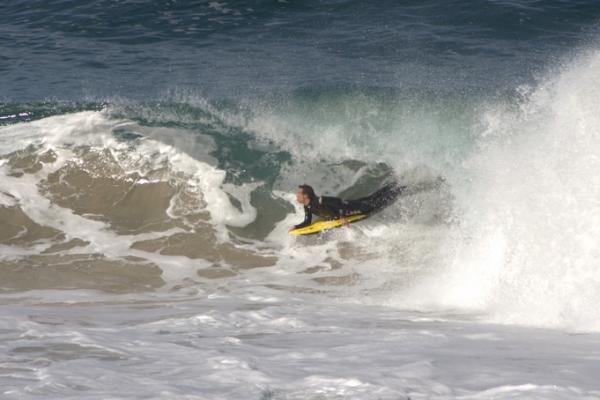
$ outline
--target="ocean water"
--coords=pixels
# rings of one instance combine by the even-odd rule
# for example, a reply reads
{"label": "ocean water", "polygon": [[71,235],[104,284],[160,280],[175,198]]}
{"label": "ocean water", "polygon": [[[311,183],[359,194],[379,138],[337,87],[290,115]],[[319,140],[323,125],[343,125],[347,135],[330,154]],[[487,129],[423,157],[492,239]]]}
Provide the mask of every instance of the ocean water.
{"label": "ocean water", "polygon": [[[292,1],[3,0],[0,11],[0,398],[14,399],[600,399],[600,174],[600,4],[596,1]],[[298,184],[311,183],[320,194],[362,197],[393,178],[410,188],[395,204],[368,220],[314,237],[291,237],[286,230],[304,217],[293,196]]]}

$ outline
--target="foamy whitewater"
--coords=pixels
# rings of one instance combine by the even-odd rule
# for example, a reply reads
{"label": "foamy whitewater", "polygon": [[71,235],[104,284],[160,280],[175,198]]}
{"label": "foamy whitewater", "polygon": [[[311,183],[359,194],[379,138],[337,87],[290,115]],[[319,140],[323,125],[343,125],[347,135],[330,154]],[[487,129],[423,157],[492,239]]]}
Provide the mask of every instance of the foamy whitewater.
{"label": "foamy whitewater", "polygon": [[[313,4],[217,2],[183,5],[176,2],[69,2],[61,10],[37,0],[25,8],[10,0],[1,24],[8,40],[0,42],[7,65],[0,64],[0,250],[0,397],[8,399],[380,399],[600,399],[600,86],[600,52],[594,30],[600,10],[594,2],[493,2],[465,8],[463,3],[428,1],[418,5],[372,5],[350,1]],[[298,184],[311,183],[319,193],[361,198],[393,178],[409,188],[398,201],[381,213],[352,226],[309,237],[288,236],[287,230],[304,218],[294,194]]]}

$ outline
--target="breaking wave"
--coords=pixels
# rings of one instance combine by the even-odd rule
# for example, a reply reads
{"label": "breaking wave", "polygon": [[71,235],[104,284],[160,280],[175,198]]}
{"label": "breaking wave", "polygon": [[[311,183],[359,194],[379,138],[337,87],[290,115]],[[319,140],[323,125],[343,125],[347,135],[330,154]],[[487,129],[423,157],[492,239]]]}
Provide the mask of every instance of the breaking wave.
{"label": "breaking wave", "polygon": [[[254,284],[310,296],[329,296],[339,301],[385,304],[403,308],[468,312],[493,321],[583,330],[598,330],[600,290],[599,251],[595,243],[600,227],[599,132],[600,55],[593,51],[541,80],[535,87],[522,87],[513,95],[491,97],[408,93],[390,89],[323,88],[298,90],[292,94],[253,100],[210,102],[188,92],[171,93],[164,102],[144,103],[115,100],[94,104],[9,105],[0,132],[0,236],[2,288],[6,291],[61,288],[83,288],[122,292],[200,285],[217,288]],[[312,183],[320,193],[359,196],[374,190],[383,179],[392,175],[413,189],[391,208],[361,224],[314,238],[290,238],[286,229],[301,218],[292,198],[297,183]]]}

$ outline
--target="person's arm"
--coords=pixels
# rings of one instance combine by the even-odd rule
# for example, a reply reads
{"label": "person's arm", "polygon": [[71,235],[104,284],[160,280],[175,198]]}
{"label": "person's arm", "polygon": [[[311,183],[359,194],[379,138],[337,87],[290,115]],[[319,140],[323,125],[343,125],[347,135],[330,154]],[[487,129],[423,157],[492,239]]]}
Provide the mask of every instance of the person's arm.
{"label": "person's arm", "polygon": [[305,217],[303,221],[299,224],[295,225],[291,228],[289,229],[292,230],[302,228],[307,226],[311,224],[312,220],[312,213],[309,208],[305,206],[304,209],[305,213]]}
{"label": "person's arm", "polygon": [[349,227],[349,223],[346,217],[347,216],[348,206],[347,208],[347,203],[341,200],[340,201],[338,207],[338,218],[343,226]]}
{"label": "person's arm", "polygon": [[345,210],[342,208],[340,208],[339,211],[339,217],[338,217],[340,221],[343,226],[349,226],[349,223],[346,217],[346,210]]}
{"label": "person's arm", "polygon": [[342,199],[335,197],[322,197],[323,200],[321,206],[329,215],[329,219],[338,219],[344,225],[348,225],[347,217],[347,207],[345,203]]}

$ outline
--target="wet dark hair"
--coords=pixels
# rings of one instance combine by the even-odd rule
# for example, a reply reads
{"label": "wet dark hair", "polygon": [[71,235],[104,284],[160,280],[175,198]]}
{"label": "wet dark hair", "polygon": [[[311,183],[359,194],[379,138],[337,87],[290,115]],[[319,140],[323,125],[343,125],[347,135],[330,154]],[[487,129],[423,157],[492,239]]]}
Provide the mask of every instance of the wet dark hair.
{"label": "wet dark hair", "polygon": [[312,186],[305,184],[301,184],[303,185],[299,185],[299,187],[309,198],[311,203],[314,203],[317,199],[317,197]]}

